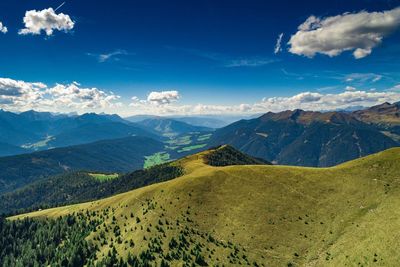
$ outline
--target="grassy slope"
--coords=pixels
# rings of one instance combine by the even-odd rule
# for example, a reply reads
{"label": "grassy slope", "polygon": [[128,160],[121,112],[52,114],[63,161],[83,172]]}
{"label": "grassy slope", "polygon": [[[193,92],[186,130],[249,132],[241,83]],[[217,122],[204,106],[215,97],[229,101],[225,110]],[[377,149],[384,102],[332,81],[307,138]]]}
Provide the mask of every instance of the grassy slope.
{"label": "grassy slope", "polygon": [[[400,259],[396,249],[400,246],[398,230],[400,223],[400,194],[399,190],[400,172],[400,149],[392,149],[331,168],[309,168],[278,166],[241,166],[213,167],[203,164],[203,153],[186,158],[180,162],[186,170],[186,175],[168,182],[153,185],[98,201],[65,207],[40,211],[21,216],[39,217],[44,216],[55,217],[80,210],[102,211],[110,206],[121,230],[123,240],[134,240],[136,246],[125,251],[126,244],[115,244],[121,255],[126,255],[129,250],[137,253],[147,247],[147,241],[143,241],[143,236],[149,237],[159,235],[154,228],[160,218],[174,223],[178,219],[181,223],[167,230],[163,249],[167,250],[168,240],[186,226],[204,233],[212,234],[218,240],[229,241],[239,248],[239,254],[246,254],[250,262],[256,261],[271,266],[286,266],[290,263],[303,266],[353,266],[358,264],[380,266],[394,266]],[[225,248],[203,240],[199,235],[193,235],[193,242],[201,242],[207,247],[216,251],[212,255],[205,252],[208,263],[218,262],[228,264],[229,247]],[[102,246],[99,256],[108,250],[108,246]],[[141,219],[140,223],[130,216],[130,212]],[[89,236],[89,240],[95,238],[99,231]],[[111,214],[106,224],[111,225]],[[110,239],[112,230],[106,234]]]}

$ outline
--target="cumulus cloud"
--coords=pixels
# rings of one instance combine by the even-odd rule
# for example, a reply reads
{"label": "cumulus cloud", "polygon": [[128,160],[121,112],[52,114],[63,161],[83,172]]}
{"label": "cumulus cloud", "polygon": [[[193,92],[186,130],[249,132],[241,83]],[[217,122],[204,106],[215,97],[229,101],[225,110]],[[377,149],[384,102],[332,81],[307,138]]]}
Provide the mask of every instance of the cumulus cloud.
{"label": "cumulus cloud", "polygon": [[113,105],[113,101],[119,100],[119,96],[112,93],[107,93],[103,91],[96,88],[81,88],[79,83],[74,82],[68,85],[58,84],[51,88],[46,91],[51,97],[51,101],[55,103],[56,106],[63,106],[71,108],[88,109],[102,109]]}
{"label": "cumulus cloud", "polygon": [[292,35],[288,44],[290,45],[289,51],[294,54],[306,56],[312,58],[318,53],[333,57],[338,55],[345,51],[353,51],[353,56],[357,59],[365,57],[372,53],[373,48],[380,44],[384,38],[397,29],[400,25],[400,7],[395,9],[382,12],[371,12],[363,11],[356,13],[346,13],[335,16],[322,18],[311,16],[303,23],[298,27],[298,31]]}
{"label": "cumulus cloud", "polygon": [[282,41],[282,40],[284,33],[280,33],[278,36],[274,50],[274,54],[277,54],[282,51],[281,45]]}
{"label": "cumulus cloud", "polygon": [[64,111],[79,110],[83,111],[88,110],[101,110],[113,107],[118,104],[117,100],[121,97],[110,92],[110,93],[94,88],[82,88],[79,83],[74,82],[66,85],[60,84],[50,87],[43,83],[37,83],[21,81],[5,78],[0,78],[0,108],[16,111],[31,109],[54,111]]}
{"label": "cumulus cloud", "polygon": [[176,101],[180,98],[180,95],[178,91],[174,90],[170,91],[159,91],[161,92],[154,91],[149,94],[147,98],[147,101],[150,103],[157,105],[162,105],[169,104]]}
{"label": "cumulus cloud", "polygon": [[51,86],[38,82],[30,82],[15,80],[7,78],[0,78],[0,108],[13,111],[22,111],[30,109],[59,112],[85,112],[89,111],[102,112],[107,111],[126,115],[139,114],[151,114],[168,115],[177,114],[182,115],[205,114],[247,114],[264,113],[269,111],[276,112],[287,110],[299,109],[320,111],[327,110],[345,109],[356,106],[371,106],[386,102],[400,102],[400,83],[384,91],[370,90],[366,91],[358,90],[353,87],[347,87],[345,91],[340,93],[304,92],[285,97],[271,97],[265,98],[255,103],[243,103],[232,105],[210,105],[201,103],[188,105],[179,103],[181,97],[179,91],[153,91],[145,98],[132,97],[128,106],[124,104],[122,99],[116,94],[95,88],[85,87],[76,82],[68,84],[56,84]]}
{"label": "cumulus cloud", "polygon": [[53,8],[48,8],[40,11],[34,10],[26,11],[25,15],[23,20],[25,27],[19,31],[19,34],[24,35],[30,34],[35,35],[39,35],[43,30],[47,36],[51,36],[55,30],[68,32],[74,28],[74,22],[70,17],[70,16],[62,13],[56,14]]}
{"label": "cumulus cloud", "polygon": [[[298,94],[291,97],[281,97],[265,98],[261,103],[257,103],[253,106],[253,110],[262,111],[280,111],[290,109],[299,109],[319,111],[324,110],[330,110],[345,109],[354,106],[371,106],[386,102],[396,102],[400,100],[400,93],[388,91],[381,92],[373,91],[356,91],[352,90],[336,94],[323,94],[307,92]],[[314,97],[309,97],[311,95]]]}
{"label": "cumulus cloud", "polygon": [[4,25],[3,24],[0,20],[0,32],[4,34],[8,32],[8,28]]}
{"label": "cumulus cloud", "polygon": [[364,91],[357,90],[356,88],[341,93],[333,94],[323,94],[319,92],[302,92],[292,96],[286,97],[273,97],[265,98],[258,102],[251,104],[245,103],[234,105],[209,105],[205,104],[185,105],[181,105],[178,103],[171,103],[163,105],[154,105],[147,100],[142,100],[137,97],[133,97],[130,106],[134,108],[130,110],[136,114],[151,114],[168,115],[177,114],[181,115],[218,114],[244,114],[265,113],[269,111],[276,112],[287,110],[301,109],[318,111],[331,110],[341,110],[356,106],[371,106],[386,102],[395,102],[400,101],[400,85],[388,90],[379,92],[374,90]]}

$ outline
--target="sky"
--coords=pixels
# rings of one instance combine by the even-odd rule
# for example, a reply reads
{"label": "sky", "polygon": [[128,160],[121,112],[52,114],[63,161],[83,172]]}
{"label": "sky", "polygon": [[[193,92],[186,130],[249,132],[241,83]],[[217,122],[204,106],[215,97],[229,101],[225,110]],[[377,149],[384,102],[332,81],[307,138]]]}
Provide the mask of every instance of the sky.
{"label": "sky", "polygon": [[33,109],[41,111],[66,112],[96,112],[117,113],[123,116],[142,114],[171,115],[214,114],[251,114],[299,108],[309,110],[335,110],[370,106],[385,102],[400,102],[400,1],[388,0],[274,1],[236,0],[150,1],[60,0],[55,1],[1,0],[0,5],[0,108],[17,112]]}

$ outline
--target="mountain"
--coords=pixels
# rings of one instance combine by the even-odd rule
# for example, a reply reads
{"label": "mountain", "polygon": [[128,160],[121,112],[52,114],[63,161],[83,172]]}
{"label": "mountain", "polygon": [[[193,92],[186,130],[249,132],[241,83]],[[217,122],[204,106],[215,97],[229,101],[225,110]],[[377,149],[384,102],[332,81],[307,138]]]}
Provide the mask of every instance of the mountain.
{"label": "mountain", "polygon": [[135,115],[133,116],[125,117],[124,119],[131,122],[135,123],[148,119],[158,118],[160,116],[152,115]]}
{"label": "mountain", "polygon": [[[103,198],[158,182],[170,180],[179,176],[183,175],[183,171],[178,161],[163,164],[121,175],[92,173],[88,172],[70,172],[45,178],[34,182],[14,191],[0,195],[0,214],[5,213],[15,212],[19,210],[29,210],[47,207],[51,207]],[[216,166],[241,165],[251,165],[270,164],[270,163],[250,157],[228,146],[216,149],[215,152],[209,154],[205,159],[208,164]]]}
{"label": "mountain", "polygon": [[0,193],[7,192],[23,186],[29,183],[44,177],[69,171],[83,170],[101,172],[127,172],[137,169],[141,169],[144,164],[146,155],[151,155],[164,149],[164,144],[158,141],[145,137],[126,137],[121,139],[105,140],[88,144],[52,149],[33,153],[0,158]]}
{"label": "mountain", "polygon": [[149,131],[163,135],[163,136],[172,137],[193,132],[201,132],[212,131],[212,129],[207,127],[195,126],[179,121],[171,119],[160,117],[155,118],[146,119],[137,123]]}
{"label": "mountain", "polygon": [[121,138],[131,136],[146,136],[155,139],[160,139],[160,137],[155,134],[149,132],[136,125],[132,125],[114,121],[104,122],[101,123],[91,122],[86,123],[86,122],[74,128],[66,130],[59,134],[52,137],[47,143],[47,147],[64,147],[73,145],[82,144],[88,143],[100,140],[113,139]]}
{"label": "mountain", "polygon": [[308,166],[332,166],[353,159],[365,156],[400,144],[375,127],[358,120],[353,114],[337,112],[328,112],[324,113],[299,110],[276,113],[269,112],[258,118],[249,120],[242,120],[215,131],[208,143],[211,147],[226,143],[252,156],[287,165]]}
{"label": "mountain", "polygon": [[385,102],[385,103],[361,110],[355,111],[353,113],[358,119],[368,123],[374,124],[387,125],[400,125],[400,102],[395,103],[391,104],[392,103]]}
{"label": "mountain", "polygon": [[196,126],[206,127],[215,129],[223,127],[229,124],[229,122],[227,122],[221,119],[215,118],[211,116],[205,117],[195,117],[188,116],[184,117],[173,117],[173,119],[179,121]]}
{"label": "mountain", "polygon": [[[117,115],[113,115],[89,113],[81,115],[71,116],[46,112],[27,111],[19,114],[0,110],[0,142],[6,143],[21,148],[21,150],[14,150],[16,155],[21,151],[35,151],[58,147],[75,145],[92,142],[100,140],[120,138],[134,135],[151,137],[155,139],[160,139],[160,137],[143,129],[143,128],[133,123],[126,121]],[[0,150],[2,154],[10,154],[5,150]]]}
{"label": "mountain", "polygon": [[136,115],[134,116],[126,117],[125,120],[136,123],[144,120],[162,118],[167,119],[171,119],[189,124],[195,126],[205,127],[214,129],[223,127],[235,121],[243,118],[243,116],[225,116],[213,115],[191,116],[166,116],[162,117],[153,115]]}
{"label": "mountain", "polygon": [[[133,266],[178,266],[182,265],[209,266],[234,266],[241,265],[264,266],[396,266],[400,259],[396,251],[398,240],[396,233],[400,225],[399,207],[400,203],[400,148],[394,148],[389,150],[329,168],[313,168],[261,165],[216,167],[205,164],[205,157],[213,152],[208,151],[185,158],[178,162],[184,170],[184,175],[172,180],[131,191],[101,200],[69,206],[39,211],[10,218],[3,223],[3,242],[0,246],[0,255],[10,255],[10,251],[15,251],[21,263],[42,260],[28,247],[38,247],[42,245],[40,240],[46,240],[46,245],[60,252],[51,257],[47,265],[57,262],[64,257],[90,266],[95,260],[101,265],[112,266],[121,259]],[[79,247],[79,253],[66,254],[64,248]],[[40,235],[47,236],[60,235],[65,238],[44,239]],[[25,218],[22,222],[14,220]],[[36,265],[45,265],[41,261]]]}
{"label": "mountain", "polygon": [[25,143],[29,142],[33,142],[41,138],[34,132],[41,131],[42,125],[30,121],[20,117],[19,115],[8,111],[0,110],[0,141],[5,142],[11,145],[19,146]]}
{"label": "mountain", "polygon": [[0,142],[0,157],[13,155],[27,153],[30,151],[23,148],[5,143]]}

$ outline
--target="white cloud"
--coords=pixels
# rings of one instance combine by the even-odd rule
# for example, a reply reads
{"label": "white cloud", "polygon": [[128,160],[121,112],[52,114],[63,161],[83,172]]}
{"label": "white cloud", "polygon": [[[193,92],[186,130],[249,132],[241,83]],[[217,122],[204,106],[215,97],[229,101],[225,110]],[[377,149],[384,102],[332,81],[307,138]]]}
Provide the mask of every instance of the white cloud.
{"label": "white cloud", "polygon": [[332,57],[340,54],[345,51],[353,51],[353,56],[357,59],[362,58],[370,54],[374,48],[382,42],[383,38],[387,36],[400,26],[400,7],[395,9],[382,12],[372,12],[362,11],[358,13],[343,13],[345,14],[330,17],[320,18],[311,15],[305,22],[298,27],[298,31],[291,37],[289,43],[290,47],[289,51],[294,54],[307,56],[308,57],[313,57],[318,53]]}
{"label": "white cloud", "polygon": [[71,20],[70,16],[62,13],[56,14],[53,8],[49,8],[40,11],[34,10],[26,11],[23,21],[26,28],[20,30],[18,34],[24,35],[31,34],[35,35],[39,35],[43,30],[47,36],[51,36],[53,34],[54,30],[63,31],[67,32],[73,29],[75,23]]}
{"label": "white cloud", "polygon": [[157,105],[162,105],[169,104],[176,101],[180,98],[180,95],[178,91],[174,90],[172,91],[159,91],[161,92],[154,91],[149,94],[147,98],[147,101],[150,103]]}
{"label": "white cloud", "polygon": [[389,91],[393,91],[400,92],[400,84],[399,84],[397,85],[396,85],[389,89]]}
{"label": "white cloud", "polygon": [[43,83],[35,83],[15,80],[7,78],[0,78],[0,107],[8,110],[19,111],[31,109],[54,111],[65,111],[78,110],[82,111],[101,110],[114,107],[115,105],[119,105],[117,101],[120,97],[112,93],[107,93],[96,88],[82,88],[79,84],[75,82],[66,85],[60,84],[50,87]]}
{"label": "white cloud", "polygon": [[108,61],[112,59],[118,60],[119,59],[118,56],[121,55],[129,55],[131,54],[126,51],[121,49],[119,49],[109,53],[99,54],[87,53],[88,56],[92,56],[96,58],[98,61],[98,62],[102,63]]}
{"label": "white cloud", "polygon": [[354,106],[370,106],[379,104],[385,102],[396,102],[400,100],[400,93],[387,91],[383,92],[371,91],[346,91],[346,92],[335,94],[319,94],[312,98],[304,97],[304,95],[316,94],[311,92],[301,93],[291,97],[276,97],[263,99],[262,103],[257,103],[253,106],[253,110],[258,112],[273,111],[281,111],[289,109],[293,110],[293,109],[316,110],[314,111],[344,109]]}
{"label": "white cloud", "polygon": [[281,45],[282,41],[282,40],[284,33],[279,34],[278,36],[274,50],[274,54],[277,54],[282,51]]}
{"label": "white cloud", "polygon": [[356,91],[356,88],[351,86],[346,86],[345,90],[348,91]]}
{"label": "white cloud", "polygon": [[8,28],[4,25],[3,24],[0,20],[0,32],[4,34],[6,34],[8,32]]}
{"label": "white cloud", "polygon": [[361,83],[370,82],[374,83],[379,81],[382,80],[383,77],[384,79],[383,75],[372,73],[352,73],[344,76],[344,80],[347,82],[356,82]]}
{"label": "white cloud", "polygon": [[303,92],[291,96],[283,97],[271,97],[265,98],[255,103],[243,103],[231,105],[210,105],[201,103],[188,105],[179,103],[181,97],[179,91],[153,91],[144,99],[132,97],[129,105],[122,104],[124,101],[118,95],[95,88],[82,87],[77,81],[70,84],[58,84],[51,86],[38,82],[28,82],[15,80],[7,78],[0,78],[0,108],[13,111],[22,111],[30,109],[58,112],[107,112],[118,113],[122,115],[145,114],[169,115],[176,114],[183,115],[206,114],[245,114],[264,113],[269,111],[276,112],[296,109],[313,110],[317,111],[343,109],[355,106],[371,106],[386,102],[395,102],[400,101],[400,83],[385,91],[370,90],[362,91],[349,86],[346,91],[341,93]]}
{"label": "white cloud", "polygon": [[392,88],[393,90],[382,91],[380,92],[372,90],[366,91],[353,90],[335,94],[324,94],[316,92],[304,92],[288,97],[275,97],[265,98],[258,102],[251,104],[244,103],[235,105],[209,105],[205,104],[185,105],[181,105],[178,103],[172,103],[161,105],[154,105],[147,100],[141,100],[134,96],[130,105],[132,109],[127,113],[132,114],[149,114],[168,115],[177,114],[181,115],[218,114],[244,114],[265,113],[269,111],[276,112],[287,110],[301,109],[318,111],[331,110],[341,110],[356,106],[371,106],[386,102],[395,102],[400,101],[400,85]]}
{"label": "white cloud", "polygon": [[51,101],[53,101],[55,105],[59,107],[63,107],[83,109],[101,109],[109,107],[113,105],[113,101],[119,100],[119,96],[112,93],[107,93],[103,91],[96,88],[81,88],[79,84],[74,82],[68,85],[58,84],[54,87],[50,88],[46,91],[51,97]]}

